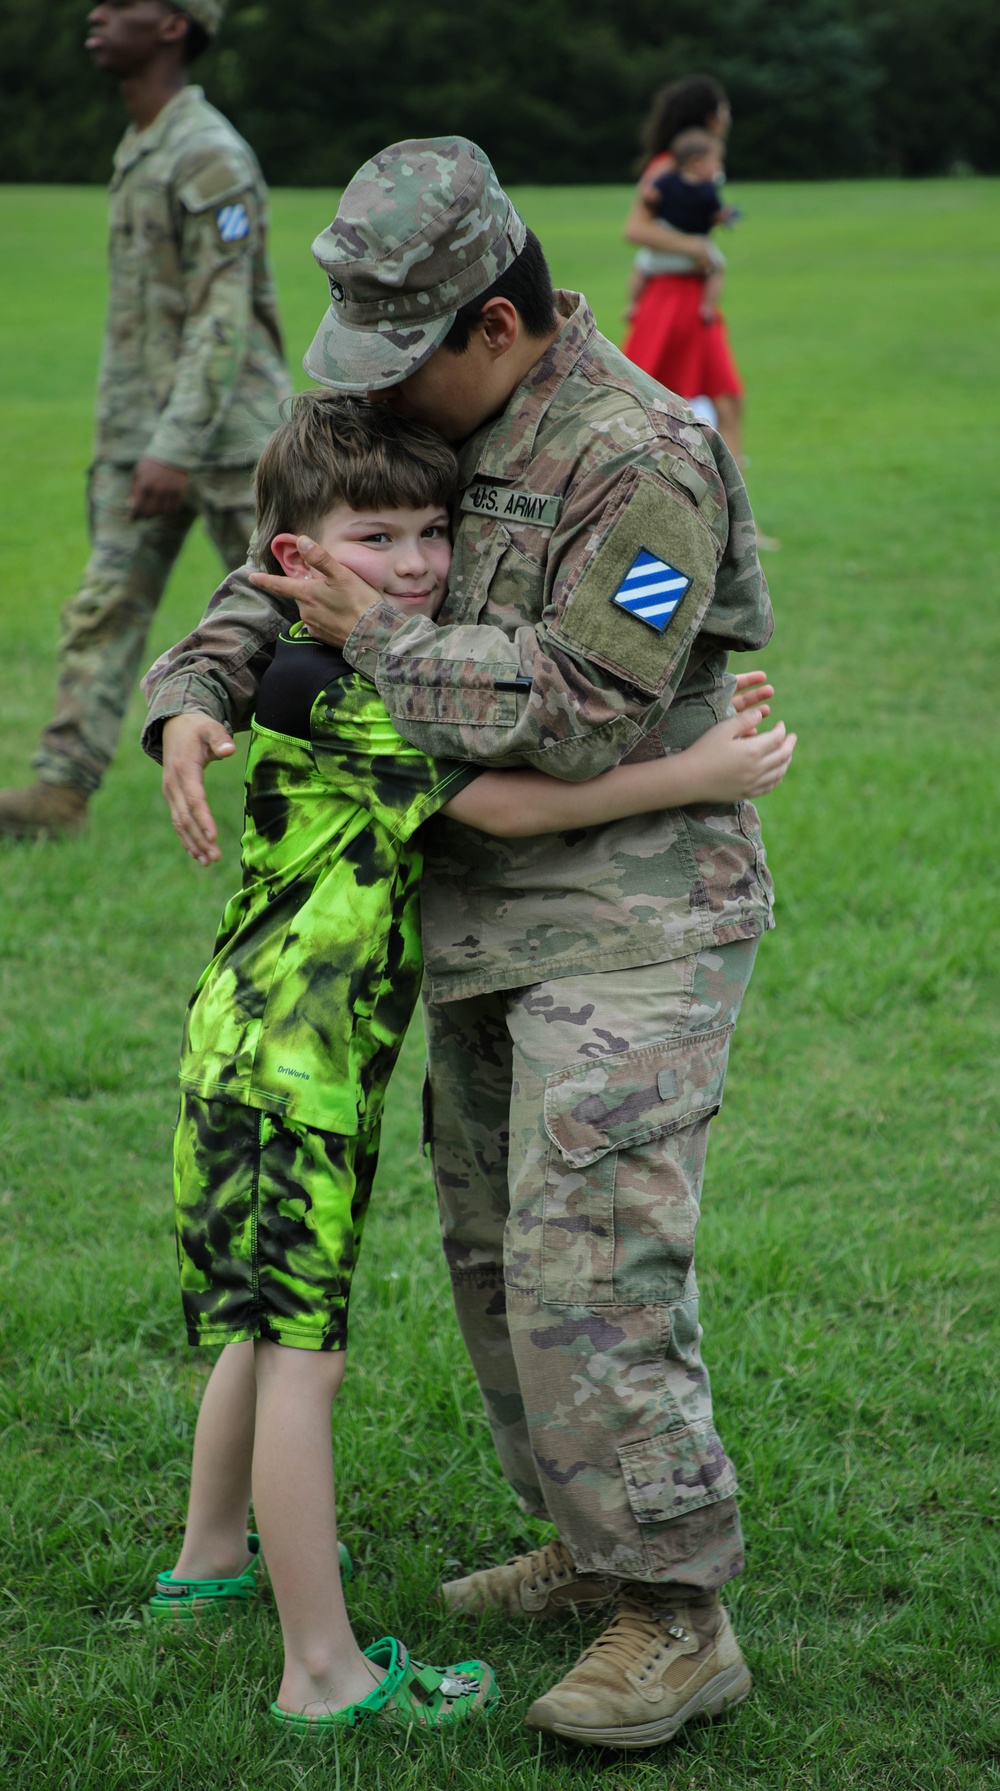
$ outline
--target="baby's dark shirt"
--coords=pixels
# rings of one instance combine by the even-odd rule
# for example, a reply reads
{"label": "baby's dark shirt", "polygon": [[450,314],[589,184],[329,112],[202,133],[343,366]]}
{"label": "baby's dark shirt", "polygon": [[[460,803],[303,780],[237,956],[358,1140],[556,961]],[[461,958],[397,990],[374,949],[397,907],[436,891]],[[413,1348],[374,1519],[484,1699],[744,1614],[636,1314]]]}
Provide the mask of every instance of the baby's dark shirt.
{"label": "baby's dark shirt", "polygon": [[654,185],[660,197],[656,215],[662,221],[687,234],[706,235],[710,232],[713,220],[721,208],[719,189],[714,182],[689,183],[674,169],[657,178]]}

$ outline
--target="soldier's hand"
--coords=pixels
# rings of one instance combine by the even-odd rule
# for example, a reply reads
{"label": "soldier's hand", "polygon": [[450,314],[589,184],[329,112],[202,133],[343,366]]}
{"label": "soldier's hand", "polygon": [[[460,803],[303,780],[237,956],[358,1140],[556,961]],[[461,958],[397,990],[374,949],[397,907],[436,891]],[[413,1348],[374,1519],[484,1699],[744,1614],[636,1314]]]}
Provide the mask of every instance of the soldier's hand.
{"label": "soldier's hand", "polygon": [[767,680],[767,674],[760,669],[736,674],[736,690],[732,700],[732,706],[738,715],[752,707],[761,706],[762,715],[766,716],[770,712],[766,700],[774,695],[774,689]]}
{"label": "soldier's hand", "polygon": [[234,741],[223,724],[200,712],[175,715],[164,724],[162,736],[163,764],[163,793],[168,804],[174,829],[188,854],[203,866],[216,861],[221,857],[217,841],[217,830],[205,797],[204,769],[213,760],[230,756],[235,750]]}
{"label": "soldier's hand", "polygon": [[295,603],[313,639],[338,647],[343,646],[360,618],[379,598],[379,593],[307,536],[298,536],[296,543],[300,555],[309,572],[299,577],[284,577],[256,571],[250,574],[250,581],[261,588]]}
{"label": "soldier's hand", "polygon": [[129,514],[134,521],[172,513],[181,506],[188,479],[188,472],[148,457],[139,461],[135,469],[130,489]]}

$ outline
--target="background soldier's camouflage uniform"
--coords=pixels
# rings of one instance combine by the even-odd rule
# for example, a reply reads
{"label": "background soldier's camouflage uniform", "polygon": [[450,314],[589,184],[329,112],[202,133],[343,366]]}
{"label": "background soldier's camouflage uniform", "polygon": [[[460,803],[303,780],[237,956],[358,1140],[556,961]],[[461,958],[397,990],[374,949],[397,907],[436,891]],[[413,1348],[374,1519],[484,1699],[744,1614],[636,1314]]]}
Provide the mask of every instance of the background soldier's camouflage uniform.
{"label": "background soldier's camouflage uniform", "polygon": [[[42,781],[95,789],[117,745],[121,721],[140,663],[150,621],[184,539],[199,512],[226,567],[243,562],[254,521],[249,473],[287,392],[275,296],[266,260],[266,189],[253,154],[225,118],[206,102],[200,87],[185,87],[144,131],[129,128],[116,153],[110,192],[110,284],[108,318],[99,380],[95,456],[88,495],[92,551],[80,590],[64,609],[56,712],[34,761]],[[148,456],[189,472],[182,507],[168,515],[132,521],[128,504],[134,466]]]}
{"label": "background soldier's camouflage uniform", "polygon": [[[435,1174],[458,1312],[506,1470],[527,1508],[554,1516],[579,1568],[710,1589],[738,1571],[742,1560],[733,1471],[714,1429],[707,1375],[700,1356],[693,1251],[708,1121],[720,1102],[729,1040],[759,934],[771,924],[771,889],[754,808],[694,808],[536,840],[496,841],[437,819],[427,827],[423,914],[428,977],[429,1110]],[[763,647],[773,626],[746,494],[725,444],[597,334],[585,302],[560,294],[563,329],[494,420],[465,444],[450,592],[437,626],[373,603],[343,649],[349,661],[373,677],[400,732],[429,753],[494,765],[528,763],[572,780],[685,746],[729,711],[728,650]],[[244,726],[282,619],[281,606],[234,574],[216,594],[200,627],[148,675],[150,751],[169,715],[192,708]],[[642,548],[691,579],[679,607],[661,633],[613,601]]]}

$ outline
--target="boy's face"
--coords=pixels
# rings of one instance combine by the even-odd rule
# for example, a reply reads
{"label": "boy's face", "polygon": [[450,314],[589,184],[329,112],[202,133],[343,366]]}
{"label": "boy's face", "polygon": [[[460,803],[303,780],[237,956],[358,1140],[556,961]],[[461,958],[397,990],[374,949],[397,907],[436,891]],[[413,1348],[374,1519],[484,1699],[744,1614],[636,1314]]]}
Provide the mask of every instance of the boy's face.
{"label": "boy's face", "polygon": [[401,508],[367,512],[353,511],[341,504],[328,514],[317,537],[317,542],[403,613],[436,617],[444,599],[451,558],[448,511],[435,505],[419,510]]}

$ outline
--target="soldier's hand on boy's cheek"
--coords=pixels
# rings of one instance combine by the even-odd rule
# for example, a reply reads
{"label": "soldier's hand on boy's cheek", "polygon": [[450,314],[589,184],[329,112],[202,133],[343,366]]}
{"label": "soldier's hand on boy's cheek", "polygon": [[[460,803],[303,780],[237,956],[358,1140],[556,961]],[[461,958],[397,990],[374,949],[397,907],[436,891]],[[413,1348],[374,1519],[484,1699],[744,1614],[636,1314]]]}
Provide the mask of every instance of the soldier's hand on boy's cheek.
{"label": "soldier's hand on boy's cheek", "polygon": [[314,639],[335,646],[343,646],[360,618],[379,597],[379,593],[310,538],[300,535],[297,544],[302,559],[311,570],[309,576],[288,578],[255,571],[249,575],[251,582],[276,595],[294,602]]}
{"label": "soldier's hand on boy's cheek", "polygon": [[139,461],[135,469],[130,489],[129,512],[132,519],[137,520],[170,513],[179,508],[183,499],[188,479],[187,472],[147,456]]}

